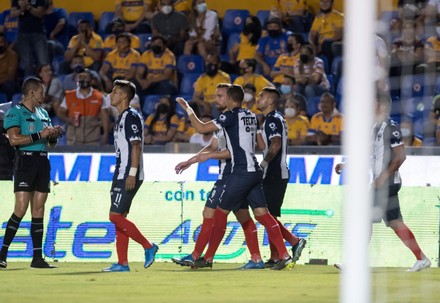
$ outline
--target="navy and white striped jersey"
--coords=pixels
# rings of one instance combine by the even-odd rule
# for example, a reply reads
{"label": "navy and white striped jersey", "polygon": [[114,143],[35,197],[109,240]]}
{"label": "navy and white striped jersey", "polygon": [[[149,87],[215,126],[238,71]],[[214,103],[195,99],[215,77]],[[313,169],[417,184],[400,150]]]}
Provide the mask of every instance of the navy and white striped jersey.
{"label": "navy and white striped jersey", "polygon": [[116,154],[116,165],[113,179],[123,179],[127,178],[131,166],[132,146],[131,142],[136,141],[141,141],[141,150],[140,163],[138,168],[137,179],[142,181],[144,178],[143,163],[143,141],[144,136],[143,132],[144,130],[141,116],[134,108],[128,108],[119,116],[114,128],[114,142]]}
{"label": "navy and white striped jersey", "polygon": [[[401,132],[399,127],[395,121],[391,120],[387,120],[379,124],[376,123],[373,128],[373,167],[372,171],[374,179],[378,177],[380,173],[386,170],[393,158],[394,154],[392,148],[399,146],[404,144],[402,138]],[[400,173],[397,170],[391,178],[390,176],[390,184],[397,184],[401,183]]]}
{"label": "navy and white striped jersey", "polygon": [[255,114],[254,114],[247,109],[237,107],[220,115],[220,116],[213,121],[220,130],[223,127],[226,141],[226,145],[231,155],[231,173],[251,172],[262,171],[256,159],[255,154],[256,137],[258,126],[258,122]]}
{"label": "navy and white striped jersey", "polygon": [[[218,179],[222,179],[222,177],[230,173],[231,173],[231,168],[232,164],[231,163],[231,159],[226,159],[228,160],[219,160],[219,174]],[[218,149],[221,151],[227,149],[226,140],[226,139],[223,128],[215,132],[214,136],[217,138],[218,142]]]}
{"label": "navy and white striped jersey", "polygon": [[280,137],[282,145],[280,149],[274,158],[270,161],[265,173],[265,176],[271,175],[277,178],[282,179],[289,179],[289,171],[287,163],[287,159],[288,133],[286,122],[284,118],[280,112],[276,111],[271,111],[265,118],[263,126],[263,138],[265,142],[265,148],[263,152],[264,158],[268,151],[271,144],[271,139],[275,137]]}

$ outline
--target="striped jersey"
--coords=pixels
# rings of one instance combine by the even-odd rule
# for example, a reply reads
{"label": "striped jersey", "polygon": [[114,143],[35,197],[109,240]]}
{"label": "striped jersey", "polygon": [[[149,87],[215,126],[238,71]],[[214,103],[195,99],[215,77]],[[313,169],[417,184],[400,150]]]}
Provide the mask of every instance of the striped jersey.
{"label": "striped jersey", "polygon": [[[395,121],[391,120],[387,120],[379,124],[376,123],[373,128],[373,179],[377,178],[380,174],[382,172],[386,170],[393,158],[393,152],[392,148],[399,146],[404,144],[402,138],[401,132],[399,127]],[[390,177],[389,184],[397,184],[401,183],[400,173],[396,171],[393,177]]]}
{"label": "striped jersey", "polygon": [[136,141],[140,141],[141,145],[141,152],[140,161],[137,174],[137,180],[144,180],[143,161],[143,137],[144,139],[143,130],[143,125],[141,116],[134,108],[128,108],[119,116],[114,128],[114,142],[116,154],[116,165],[113,179],[116,180],[126,179],[129,173],[132,161],[132,142]]}
{"label": "striped jersey", "polygon": [[[231,173],[231,168],[232,164],[231,163],[231,159],[222,159],[224,160],[219,160],[219,174],[218,179],[222,179],[222,177],[227,175]],[[226,139],[223,128],[214,133],[214,135],[218,141],[218,149],[221,151],[227,149],[226,140]]]}
{"label": "striped jersey", "polygon": [[287,157],[288,135],[288,131],[286,122],[284,118],[280,112],[276,111],[271,111],[266,117],[263,126],[263,138],[265,142],[265,148],[263,152],[265,158],[271,144],[271,139],[275,137],[280,137],[282,145],[280,149],[274,158],[270,161],[264,176],[272,175],[277,178],[284,179],[289,179],[289,171],[286,158]]}
{"label": "striped jersey", "polygon": [[256,115],[247,109],[237,107],[222,114],[219,117],[213,120],[216,125],[219,129],[223,128],[227,147],[231,155],[231,173],[241,173],[261,171],[259,164],[256,159],[255,154],[256,136],[258,127],[258,123]]}

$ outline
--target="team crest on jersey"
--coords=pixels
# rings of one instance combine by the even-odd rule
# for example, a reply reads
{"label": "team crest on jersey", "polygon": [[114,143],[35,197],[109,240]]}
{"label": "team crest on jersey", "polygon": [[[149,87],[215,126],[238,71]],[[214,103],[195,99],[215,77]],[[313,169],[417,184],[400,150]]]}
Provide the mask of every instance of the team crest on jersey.
{"label": "team crest on jersey", "polygon": [[35,133],[35,127],[33,123],[30,123],[28,127],[29,132],[33,133],[34,131]]}
{"label": "team crest on jersey", "polygon": [[134,133],[137,133],[139,131],[137,125],[133,124],[132,123],[131,127]]}
{"label": "team crest on jersey", "polygon": [[226,120],[226,116],[222,114],[219,116],[219,120],[224,121]]}
{"label": "team crest on jersey", "polygon": [[395,131],[392,133],[394,137],[399,138],[400,138],[400,132],[399,131]]}
{"label": "team crest on jersey", "polygon": [[274,124],[273,122],[269,124],[269,127],[274,131],[276,128],[275,122]]}

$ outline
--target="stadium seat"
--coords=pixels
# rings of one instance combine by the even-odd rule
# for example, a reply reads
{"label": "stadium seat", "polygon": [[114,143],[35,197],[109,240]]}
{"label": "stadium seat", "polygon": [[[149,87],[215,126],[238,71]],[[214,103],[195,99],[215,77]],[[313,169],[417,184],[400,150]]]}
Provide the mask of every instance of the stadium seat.
{"label": "stadium seat", "polygon": [[436,95],[440,94],[440,76],[439,74],[436,78],[435,89],[434,94]]}
{"label": "stadium seat", "polygon": [[400,97],[398,96],[393,96],[393,95],[391,96],[392,102],[390,113],[390,117],[395,121],[400,123],[401,118],[402,114],[402,110],[401,106]]}
{"label": "stadium seat", "polygon": [[251,13],[247,10],[231,9],[225,11],[224,17],[222,21],[222,31],[223,35],[226,39],[230,34],[240,32],[242,31],[245,21],[245,20],[250,14]]}
{"label": "stadium seat", "polygon": [[94,17],[92,12],[71,12],[68,16],[68,20],[67,22],[69,35],[72,36],[77,34],[78,32],[77,31],[78,21],[86,19],[87,20],[89,20],[93,29],[95,28],[95,24]]}
{"label": "stadium seat", "polygon": [[115,13],[113,12],[102,12],[102,13],[99,20],[98,26],[97,33],[102,36],[103,35],[106,33],[106,28],[108,24],[110,24],[113,19],[115,15]]}
{"label": "stadium seat", "polygon": [[334,78],[332,74],[328,74],[326,75],[330,85],[330,93],[332,93],[332,95],[335,91],[335,82]]}
{"label": "stadium seat", "polygon": [[315,96],[314,98],[308,99],[307,100],[307,116],[310,118],[315,114],[319,112],[320,111],[318,106],[320,101],[321,96]]}
{"label": "stadium seat", "polygon": [[194,92],[194,84],[200,75],[201,74],[195,73],[191,74],[184,74],[181,80],[179,93],[182,95],[190,95],[192,96]]}
{"label": "stadium seat", "polygon": [[331,70],[330,74],[333,76],[334,80],[335,87],[337,87],[337,85],[342,75],[343,69],[343,58],[340,56],[338,56],[334,58],[332,63]]}
{"label": "stadium seat", "polygon": [[[180,118],[185,116],[186,114],[185,110],[177,103],[176,104],[176,113],[179,117]],[[178,96],[173,96],[172,100],[173,99],[174,100],[178,97],[180,97],[184,99],[188,102],[190,102],[192,97],[192,95],[176,95]]]}
{"label": "stadium seat", "polygon": [[142,111],[145,118],[154,113],[156,108],[156,105],[159,101],[162,96],[163,95],[149,95],[144,98],[142,109]]}
{"label": "stadium seat", "polygon": [[401,98],[405,100],[411,98],[420,98],[426,96],[433,96],[434,92],[434,83],[430,84],[431,79],[427,79],[425,75],[421,74],[419,75],[409,75],[402,77]]}
{"label": "stadium seat", "polygon": [[321,58],[319,59],[323,60],[325,73],[328,74],[330,74],[330,70],[329,61],[327,57],[328,56],[321,55],[316,57]]}
{"label": "stadium seat", "polygon": [[392,19],[397,18],[399,17],[398,12],[399,11],[383,11],[380,16],[380,21],[384,22],[387,25],[389,25]]}
{"label": "stadium seat", "polygon": [[260,22],[262,26],[264,26],[266,21],[268,18],[270,14],[270,10],[261,10],[257,11],[256,15]]}
{"label": "stadium seat", "polygon": [[240,42],[240,33],[233,33],[229,36],[226,49],[226,55],[228,55],[228,60],[226,61],[229,61],[229,52],[233,47],[235,44]]}
{"label": "stadium seat", "polygon": [[8,102],[7,97],[7,95],[3,93],[0,93],[0,104],[3,103],[4,103]]}
{"label": "stadium seat", "polygon": [[413,119],[413,121],[420,119],[425,119],[428,117],[431,110],[432,104],[432,97],[414,97],[416,98],[402,99],[402,107],[404,112],[406,116]]}
{"label": "stadium seat", "polygon": [[148,45],[151,41],[151,39],[152,35],[149,33],[145,33],[147,34],[139,34],[138,36],[140,43],[141,48],[140,49],[140,53],[142,53],[146,50]]}
{"label": "stadium seat", "polygon": [[21,100],[22,98],[22,94],[20,93],[16,93],[18,94],[14,94],[12,98],[12,106],[14,106],[18,104]]}
{"label": "stadium seat", "polygon": [[193,73],[200,73],[204,72],[204,65],[205,65],[203,57],[199,55],[182,55],[178,57],[177,64],[177,68],[178,72],[182,74]]}
{"label": "stadium seat", "polygon": [[65,61],[64,58],[64,56],[55,56],[52,60],[52,67],[54,75],[59,75],[60,68],[61,64]]}

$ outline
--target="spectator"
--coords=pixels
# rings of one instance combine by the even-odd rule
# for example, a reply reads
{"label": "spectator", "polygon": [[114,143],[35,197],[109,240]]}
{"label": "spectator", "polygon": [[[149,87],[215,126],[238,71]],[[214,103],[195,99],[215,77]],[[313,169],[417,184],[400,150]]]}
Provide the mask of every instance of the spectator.
{"label": "spectator", "polygon": [[[190,139],[192,135],[196,133],[196,129],[192,126],[188,116],[186,114],[184,117],[180,118],[178,129],[173,141],[178,142],[189,142]],[[196,116],[199,117],[200,115],[198,107],[196,103],[194,102],[189,102],[189,105],[193,110]]]}
{"label": "spectator", "polygon": [[300,51],[301,47],[306,43],[302,34],[293,34],[288,36],[287,45],[287,53],[280,55],[277,60],[270,74],[271,77],[275,86],[279,87],[283,81],[284,76],[294,76],[294,67],[300,55]]}
{"label": "spectator", "polygon": [[15,79],[18,66],[18,56],[13,50],[9,48],[4,33],[0,32],[0,92],[5,93],[7,96],[8,100],[11,100],[13,95],[17,89]]}
{"label": "spectator", "polygon": [[12,18],[18,17],[18,30],[19,28],[16,44],[21,66],[24,70],[24,76],[35,75],[34,60],[34,54],[38,65],[49,64],[47,42],[44,25],[45,7],[45,0],[34,0],[30,2],[27,0],[12,0],[12,5],[10,14]]}
{"label": "spectator", "polygon": [[305,32],[309,32],[311,24],[313,18],[311,14],[306,0],[285,0],[281,1],[277,0],[276,13],[282,19],[285,29],[292,32],[300,33]]}
{"label": "spectator", "polygon": [[48,42],[48,50],[50,62],[52,62],[52,59],[56,56],[63,56],[66,46],[68,42],[68,38],[66,22],[67,18],[66,11],[60,8],[55,8],[53,4],[53,0],[47,0],[46,13],[44,17],[46,35]]}
{"label": "spectator", "polygon": [[131,47],[131,39],[129,33],[119,33],[116,39],[116,49],[110,52],[106,57],[100,71],[100,76],[104,83],[105,90],[109,93],[112,89],[114,80],[119,79],[126,80],[130,80],[135,77],[136,69],[139,63],[140,57],[139,53]]}
{"label": "spectator", "polygon": [[188,25],[187,19],[185,15],[179,12],[174,11],[172,4],[172,0],[159,0],[158,9],[159,7],[159,12],[153,17],[152,22],[152,30],[153,36],[161,35],[166,39],[169,49],[174,53],[176,57],[180,56],[183,52],[184,45],[186,41],[187,37],[187,33]]}
{"label": "spectator", "polygon": [[[193,134],[190,139],[189,143],[199,144],[203,147],[204,147],[210,144],[214,134],[215,133],[211,132],[209,133],[203,133],[205,134],[197,133]],[[214,119],[213,118],[213,117],[209,115],[205,115],[200,118],[200,120],[203,122],[208,122]]]}
{"label": "spectator", "polygon": [[179,120],[175,112],[176,103],[172,100],[170,96],[163,96],[159,101],[157,105],[155,113],[154,113],[147,117],[144,127],[145,127],[144,138],[144,144],[156,144],[163,145],[167,143],[172,141],[176,133],[179,124]]}
{"label": "spectator", "polygon": [[220,58],[218,54],[208,54],[206,61],[205,72],[197,80],[194,85],[194,92],[193,96],[192,101],[196,102],[202,115],[206,114],[210,114],[215,117],[216,117],[220,114],[215,107],[215,91],[218,83],[230,83],[231,81],[229,75],[219,69],[220,63]]}
{"label": "spectator", "polygon": [[257,109],[256,98],[256,89],[255,85],[251,83],[248,83],[243,86],[244,96],[242,105],[243,107],[248,109],[255,114],[258,120],[259,125],[262,125],[264,121],[264,115],[261,111]]}
{"label": "spectator", "polygon": [[10,10],[6,10],[2,12],[4,13],[0,13],[0,32],[4,32],[6,40],[8,44],[11,48],[14,48],[15,44],[18,34],[18,17],[14,17],[14,19],[11,15],[11,11]]}
{"label": "spectator", "polygon": [[[110,24],[111,28],[111,33],[104,41],[104,48],[109,52],[115,49],[116,47],[116,37],[120,34],[125,32],[125,21],[121,18],[114,18]],[[140,49],[140,42],[139,38],[135,35],[128,33],[129,36],[131,40],[131,47],[135,49]]]}
{"label": "spectator", "polygon": [[255,59],[262,66],[264,75],[269,75],[279,56],[284,53],[287,53],[287,34],[283,30],[282,26],[281,19],[274,17],[269,18],[266,24],[266,28],[268,35],[261,38],[258,43],[257,48]]}
{"label": "spectator", "polygon": [[253,84],[256,89],[256,95],[259,95],[262,89],[267,86],[274,87],[274,85],[263,76],[255,73],[256,65],[257,63],[255,59],[245,59],[240,62],[239,68],[240,66],[240,72],[241,76],[240,76],[235,79],[233,84],[236,84],[242,86],[249,83]]}
{"label": "spectator", "polygon": [[290,76],[284,76],[283,81],[280,87],[281,99],[281,101],[279,105],[281,111],[282,110],[283,110],[286,102],[290,99],[294,99],[298,102],[299,106],[299,114],[305,116],[307,116],[307,104],[306,99],[302,94],[294,92],[296,91],[296,85],[295,78]]}
{"label": "spectator", "polygon": [[46,64],[39,67],[37,71],[38,77],[43,81],[45,97],[44,102],[41,106],[46,110],[51,117],[55,115],[64,95],[64,92],[61,81],[57,78],[53,78],[53,70],[49,64]]}
{"label": "spectator", "polygon": [[59,118],[67,123],[67,130],[66,134],[67,140],[67,145],[89,145],[93,146],[104,145],[108,144],[109,126],[109,119],[108,106],[103,97],[102,93],[91,86],[92,75],[88,69],[77,70],[77,77],[78,87],[76,90],[66,91],[66,94],[58,110],[57,114]]}
{"label": "spectator", "polygon": [[255,58],[256,54],[256,50],[258,42],[261,36],[262,29],[261,24],[259,20],[256,16],[248,16],[245,21],[245,25],[244,26],[238,42],[232,46],[229,52],[229,62],[233,65],[231,73],[237,74],[239,73],[239,69],[238,65],[241,60],[246,59],[250,59]]}
{"label": "spectator", "polygon": [[310,45],[305,45],[301,47],[300,57],[295,66],[294,71],[295,78],[296,82],[296,92],[300,93],[306,97],[309,100],[326,92],[330,90],[330,85],[324,70],[324,64],[323,60],[315,56],[313,49]]}
{"label": "spectator", "polygon": [[343,118],[340,113],[335,113],[335,107],[336,103],[333,95],[327,92],[322,95],[320,100],[320,104],[321,112],[316,113],[311,119],[310,132],[311,135],[308,137],[308,141],[315,145],[340,145],[342,132]]}
{"label": "spectator", "polygon": [[329,62],[330,67],[333,59],[333,58],[342,54],[342,49],[343,27],[344,17],[342,13],[333,9],[333,0],[320,0],[320,12],[314,19],[309,35],[309,42],[316,55],[323,55],[327,57]]}
{"label": "spectator", "polygon": [[212,53],[219,52],[221,41],[221,35],[217,13],[207,8],[206,0],[193,0],[191,11],[189,18],[190,29],[189,34],[189,38],[185,43],[184,54],[190,55],[195,47],[197,49],[197,53],[203,57],[206,61],[207,54]]}
{"label": "spectator", "polygon": [[292,146],[305,145],[310,124],[308,118],[300,113],[300,104],[297,100],[293,98],[288,98],[285,104],[284,111],[284,115],[286,120],[288,131],[288,144]]}
{"label": "spectator", "polygon": [[[125,28],[124,31],[138,34],[151,32],[151,27],[147,20],[151,20],[154,14],[152,10],[152,0],[115,0],[115,16],[120,19],[124,20],[124,24]],[[110,24],[106,29],[106,33],[110,33],[112,25]]]}
{"label": "spectator", "polygon": [[[73,72],[69,74],[64,77],[63,85],[63,89],[66,90],[73,90],[77,88],[77,75],[78,71],[83,70],[85,66],[84,59],[85,58],[81,55],[75,55],[70,65],[70,68]],[[92,76],[92,87],[93,87],[101,91],[102,91],[102,85],[98,85],[102,82],[97,72],[92,70],[88,70]]]}
{"label": "spectator", "polygon": [[8,139],[6,135],[6,131],[4,128],[4,120],[5,112],[2,110],[0,110],[0,180],[13,180],[13,171],[15,154],[15,150],[10,144]]}
{"label": "spectator", "polygon": [[397,6],[398,8],[398,13],[399,17],[403,22],[408,21],[413,21],[415,26],[416,35],[420,38],[423,37],[425,30],[425,11],[427,7],[429,0],[398,0]]}
{"label": "spectator", "polygon": [[428,66],[428,71],[431,73],[439,73],[440,61],[440,19],[438,19],[438,21],[436,25],[436,35],[434,36],[429,37],[426,41],[425,48],[426,59]]}
{"label": "spectator", "polygon": [[84,56],[85,67],[98,72],[102,64],[103,46],[103,42],[101,37],[93,31],[90,21],[86,20],[80,20],[78,23],[78,34],[74,36],[70,39],[69,44],[65,53],[64,56],[66,62],[70,63],[75,55],[80,55]]}
{"label": "spectator", "polygon": [[177,93],[176,80],[176,62],[174,54],[167,48],[166,40],[160,36],[153,36],[151,42],[151,49],[144,52],[141,57],[139,64],[136,70],[136,85],[138,86],[142,96],[149,94],[166,94],[173,95]]}

